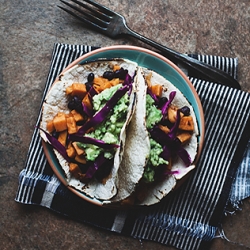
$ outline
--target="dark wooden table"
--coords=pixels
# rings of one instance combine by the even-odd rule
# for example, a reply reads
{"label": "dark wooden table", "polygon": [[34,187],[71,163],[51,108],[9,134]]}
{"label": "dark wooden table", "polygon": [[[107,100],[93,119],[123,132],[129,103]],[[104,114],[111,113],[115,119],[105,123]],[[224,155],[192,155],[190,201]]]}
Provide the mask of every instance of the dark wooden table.
{"label": "dark wooden table", "polygon": [[[1,249],[125,249],[174,249],[156,243],[141,241],[117,235],[73,221],[43,208],[17,204],[14,200],[18,185],[18,175],[25,165],[25,160],[38,112],[45,82],[48,73],[53,45],[57,42],[64,43],[103,46],[118,44],[143,45],[135,40],[124,38],[114,41],[83,26],[75,19],[66,14],[57,7],[59,0],[12,0],[8,1],[0,0],[0,160],[0,235]],[[239,57],[239,81],[244,91],[250,91],[250,0],[226,0],[222,1],[214,0],[207,1],[203,0],[145,0],[141,1],[101,0],[103,4],[126,16],[127,22],[130,27],[140,33],[180,52],[210,54],[233,57]],[[219,250],[250,249],[250,200],[246,199],[235,214],[226,216],[223,222],[222,227],[227,238],[235,243],[229,242],[220,238],[213,240],[212,249]]]}

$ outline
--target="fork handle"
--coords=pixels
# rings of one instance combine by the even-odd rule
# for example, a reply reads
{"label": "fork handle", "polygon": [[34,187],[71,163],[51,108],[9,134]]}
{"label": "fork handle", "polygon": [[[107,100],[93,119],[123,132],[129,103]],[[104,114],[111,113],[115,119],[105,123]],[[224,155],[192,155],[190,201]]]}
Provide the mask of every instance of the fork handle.
{"label": "fork handle", "polygon": [[128,28],[124,34],[129,35],[155,48],[160,51],[162,55],[163,55],[172,61],[177,64],[179,63],[184,66],[185,66],[190,73],[194,71],[197,78],[213,82],[232,87],[237,89],[241,89],[241,87],[237,80],[229,75],[229,74],[217,68],[188,56],[175,51],[154,41],[139,34],[131,30],[127,27]]}

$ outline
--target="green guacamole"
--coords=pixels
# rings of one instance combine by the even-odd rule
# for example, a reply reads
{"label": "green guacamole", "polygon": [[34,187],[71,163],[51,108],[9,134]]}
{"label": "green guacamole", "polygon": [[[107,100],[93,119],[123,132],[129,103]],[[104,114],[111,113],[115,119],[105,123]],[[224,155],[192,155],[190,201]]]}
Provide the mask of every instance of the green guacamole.
{"label": "green guacamole", "polygon": [[[154,181],[155,169],[160,165],[164,164],[168,164],[168,161],[167,161],[160,157],[160,153],[161,154],[163,150],[161,145],[151,138],[150,139],[150,148],[151,146],[149,159],[146,167],[144,173],[143,177],[145,182],[149,183]],[[146,123],[147,129],[150,129],[162,119],[162,115],[161,110],[157,109],[155,105],[154,106],[154,101],[152,97],[148,94],[146,97]]]}
{"label": "green guacamole", "polygon": [[151,96],[147,94],[146,97],[146,125],[147,129],[149,129],[151,128],[162,119],[162,115],[161,110],[157,109],[155,105],[154,106],[154,101],[152,97]]}
{"label": "green guacamole", "polygon": [[[129,103],[129,97],[127,93],[118,101],[117,104],[104,122],[95,127],[94,131],[85,135],[93,138],[101,140],[107,143],[119,144],[120,138],[119,138],[121,130],[125,122]],[[103,91],[99,94],[93,97],[93,108],[97,113],[106,103],[122,85],[119,84]],[[84,149],[86,154],[86,159],[89,161],[94,161],[98,157],[100,153],[104,151],[102,148],[92,145],[82,143],[78,143],[79,147]],[[114,154],[114,150],[109,151],[105,151],[104,156],[109,159],[113,158]]]}

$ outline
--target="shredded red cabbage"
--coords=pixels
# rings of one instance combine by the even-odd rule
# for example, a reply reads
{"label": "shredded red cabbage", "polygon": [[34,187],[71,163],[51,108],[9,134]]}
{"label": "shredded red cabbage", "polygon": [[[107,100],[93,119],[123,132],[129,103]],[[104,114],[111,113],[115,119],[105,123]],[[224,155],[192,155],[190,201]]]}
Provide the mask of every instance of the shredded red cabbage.
{"label": "shredded red cabbage", "polygon": [[175,170],[171,171],[166,171],[162,174],[165,176],[170,175],[178,174],[181,172],[178,170]]}
{"label": "shredded red cabbage", "polygon": [[69,134],[68,137],[69,140],[73,142],[82,142],[82,143],[95,145],[102,148],[106,149],[110,149],[117,148],[120,146],[116,144],[112,144],[106,143],[104,141],[89,137],[85,136],[79,136],[75,134]]}
{"label": "shredded red cabbage", "polygon": [[93,110],[90,109],[85,105],[84,104],[82,101],[82,107],[83,111],[88,117],[92,117],[94,113]]}
{"label": "shredded red cabbage", "polygon": [[98,94],[94,87],[92,86],[89,91],[88,93],[92,100],[93,96],[95,96],[97,94]]}
{"label": "shredded red cabbage", "polygon": [[153,139],[157,142],[163,146],[163,151],[160,156],[166,160],[169,160],[169,156],[172,155],[177,155],[181,158],[187,168],[191,163],[191,159],[190,156],[186,150],[182,147],[180,140],[176,137],[175,133],[175,129],[173,129],[172,134],[171,136],[171,132],[167,134],[161,130],[158,126],[155,126],[154,128],[149,131],[152,138]]}
{"label": "shredded red cabbage", "polygon": [[90,165],[85,174],[87,174],[84,176],[88,179],[94,178],[93,177],[94,175],[99,168],[107,161],[109,160],[105,158],[103,153],[101,154],[100,154],[94,162]]}
{"label": "shredded red cabbage", "polygon": [[180,146],[177,150],[176,153],[182,160],[186,167],[190,166],[192,162],[191,159],[190,155],[188,153],[184,148]]}
{"label": "shredded red cabbage", "polygon": [[171,157],[171,152],[169,148],[169,146],[168,148],[165,144],[163,147],[163,151],[160,155],[164,160],[169,161]]}
{"label": "shredded red cabbage", "polygon": [[109,113],[117,103],[123,96],[128,91],[129,87],[130,86],[125,85],[116,91],[112,97],[107,102],[102,109],[98,112],[92,117],[80,128],[76,134],[79,135],[84,135],[90,128],[95,126],[103,122]]}
{"label": "shredded red cabbage", "polygon": [[42,128],[38,128],[43,131],[51,145],[64,157],[64,159],[68,161],[69,162],[71,162],[71,160],[68,156],[66,150],[66,149],[56,138],[52,136],[44,130]]}
{"label": "shredded red cabbage", "polygon": [[163,117],[164,119],[167,113],[168,108],[173,100],[176,94],[176,91],[172,91],[169,95],[169,99],[168,100],[163,106],[161,109]]}
{"label": "shredded red cabbage", "polygon": [[179,109],[177,110],[176,121],[173,126],[170,130],[170,133],[169,131],[168,136],[172,139],[176,138],[176,133],[177,133],[180,122],[180,111]]}

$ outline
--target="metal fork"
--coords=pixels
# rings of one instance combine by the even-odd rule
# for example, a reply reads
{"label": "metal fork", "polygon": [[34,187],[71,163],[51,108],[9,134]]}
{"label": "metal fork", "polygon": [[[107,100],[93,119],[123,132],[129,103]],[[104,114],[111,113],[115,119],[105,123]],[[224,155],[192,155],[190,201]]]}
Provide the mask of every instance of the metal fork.
{"label": "metal fork", "polygon": [[220,83],[220,84],[232,87],[239,89],[241,88],[239,84],[236,79],[235,79],[227,73],[214,67],[181,53],[175,51],[158,43],[147,38],[133,31],[127,26],[125,18],[121,15],[91,0],[83,0],[83,2],[76,0],[70,0],[76,4],[72,4],[63,0],[59,0],[64,4],[71,8],[71,10],[58,6],[62,9],[98,31],[112,38],[116,38],[122,35],[128,35],[133,37],[155,48],[163,55],[178,65],[180,64],[184,67],[190,72],[195,72],[195,77],[205,80]]}

